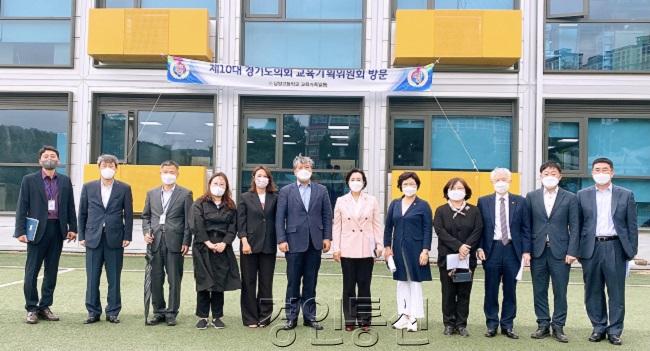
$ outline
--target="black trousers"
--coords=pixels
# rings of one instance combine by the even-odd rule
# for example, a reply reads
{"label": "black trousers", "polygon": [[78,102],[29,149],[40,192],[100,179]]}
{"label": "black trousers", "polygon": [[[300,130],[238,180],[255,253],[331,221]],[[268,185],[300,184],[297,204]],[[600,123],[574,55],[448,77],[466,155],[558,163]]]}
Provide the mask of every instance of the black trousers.
{"label": "black trousers", "polygon": [[343,310],[346,326],[351,326],[355,325],[368,326],[371,324],[371,290],[370,290],[374,261],[373,257],[361,258],[351,258],[341,257],[341,265],[343,277]]}
{"label": "black trousers", "polygon": [[[43,237],[38,244],[27,243],[27,256],[25,266],[24,286],[25,308],[27,311],[34,312],[48,308],[53,304],[53,296],[56,285],[60,258],[63,244],[59,221],[57,220],[49,220],[45,223],[39,225],[45,225],[45,232]],[[41,288],[41,296],[39,301],[37,278],[44,263],[44,276]]]}
{"label": "black trousers", "polygon": [[273,309],[272,292],[272,288],[276,258],[275,254],[254,253],[246,255],[240,255],[240,262],[242,286],[241,295],[241,308],[242,320],[244,325],[252,325],[260,323],[270,323]]}
{"label": "black trousers", "polygon": [[[152,303],[155,315],[170,317],[176,317],[179,310],[181,295],[181,285],[183,273],[183,267],[184,259],[181,253],[170,252],[167,248],[164,240],[161,240],[158,250],[153,253],[152,266],[152,286]],[[169,292],[167,304],[164,295],[164,287],[165,275],[167,275],[168,288]]]}
{"label": "black trousers", "polygon": [[[446,266],[439,266],[439,273],[441,285],[443,325],[457,328],[466,327],[469,313],[470,299],[473,282],[458,283],[454,283],[448,273]],[[474,273],[474,267],[470,270]]]}
{"label": "black trousers", "polygon": [[95,249],[86,247],[86,270],[87,278],[86,299],[85,303],[89,315],[98,316],[102,314],[102,310],[100,294],[99,290],[102,270],[105,267],[108,284],[107,305],[105,309],[106,315],[111,316],[118,316],[121,310],[121,273],[123,265],[123,261],[124,247],[114,248],[109,247],[106,241],[106,234],[102,233],[100,243]]}
{"label": "black trousers", "polygon": [[[531,259],[531,269],[535,312],[538,326],[542,328],[548,328],[549,326],[560,327],[564,327],[567,316],[567,291],[569,280],[571,266],[565,263],[564,259],[557,259],[552,255],[550,247],[547,246],[540,257]],[[553,294],[553,305],[554,311],[551,319],[548,297],[549,280],[551,281]]]}
{"label": "black trousers", "polygon": [[200,318],[208,318],[211,310],[212,312],[212,318],[215,319],[223,317],[224,296],[224,292],[220,292],[204,290],[205,291],[197,291],[197,300],[196,315]]}

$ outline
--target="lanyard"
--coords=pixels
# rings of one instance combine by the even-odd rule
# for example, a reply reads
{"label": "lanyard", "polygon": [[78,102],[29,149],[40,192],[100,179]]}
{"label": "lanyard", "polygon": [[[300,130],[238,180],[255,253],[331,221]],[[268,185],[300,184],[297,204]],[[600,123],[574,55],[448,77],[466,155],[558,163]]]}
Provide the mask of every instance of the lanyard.
{"label": "lanyard", "polygon": [[161,202],[163,209],[163,215],[165,215],[169,206],[171,198],[173,194],[173,188],[166,203],[164,200],[164,195],[165,191],[163,189],[161,192]]}

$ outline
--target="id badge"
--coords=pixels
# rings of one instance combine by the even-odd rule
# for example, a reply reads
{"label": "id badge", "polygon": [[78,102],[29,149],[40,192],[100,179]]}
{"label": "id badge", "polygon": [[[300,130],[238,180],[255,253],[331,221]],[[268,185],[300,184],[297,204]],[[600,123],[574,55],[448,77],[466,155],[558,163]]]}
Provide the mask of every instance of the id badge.
{"label": "id badge", "polygon": [[55,211],[56,209],[56,204],[55,200],[48,200],[48,211]]}
{"label": "id badge", "polygon": [[161,214],[159,218],[159,224],[164,225],[165,223],[166,218],[166,214]]}

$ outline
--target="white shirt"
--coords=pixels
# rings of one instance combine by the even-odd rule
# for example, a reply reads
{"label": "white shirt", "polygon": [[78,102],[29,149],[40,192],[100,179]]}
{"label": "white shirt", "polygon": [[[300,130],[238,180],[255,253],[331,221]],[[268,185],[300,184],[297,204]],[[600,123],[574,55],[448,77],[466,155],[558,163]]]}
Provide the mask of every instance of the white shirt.
{"label": "white shirt", "polygon": [[596,189],[597,216],[596,231],[596,236],[616,236],[617,234],[614,226],[611,209],[612,199],[612,186],[611,184],[607,189],[603,190]]}
{"label": "white shirt", "polygon": [[109,201],[112,190],[112,187],[114,183],[114,181],[112,181],[110,185],[106,186],[103,182],[100,181],[101,189],[101,195],[102,201],[104,208],[107,208],[108,201]]}
{"label": "white shirt", "polygon": [[558,187],[557,187],[551,191],[544,187],[543,192],[544,197],[543,197],[545,209],[546,211],[547,217],[550,217],[553,207],[557,197],[558,191]]}
{"label": "white shirt", "polygon": [[264,208],[265,202],[266,193],[260,194],[258,192],[258,196],[260,203],[261,203],[263,208]]}
{"label": "white shirt", "polygon": [[170,199],[174,190],[175,190],[175,183],[174,185],[171,189],[167,191],[162,188],[162,196],[161,200],[162,203],[163,213],[166,213],[168,208]]}
{"label": "white shirt", "polygon": [[495,221],[494,240],[501,240],[502,236],[500,218],[500,199],[504,197],[504,203],[506,215],[506,220],[508,224],[508,228],[506,228],[509,241],[512,239],[509,226],[509,194],[505,193],[504,195],[496,194],[495,199]]}

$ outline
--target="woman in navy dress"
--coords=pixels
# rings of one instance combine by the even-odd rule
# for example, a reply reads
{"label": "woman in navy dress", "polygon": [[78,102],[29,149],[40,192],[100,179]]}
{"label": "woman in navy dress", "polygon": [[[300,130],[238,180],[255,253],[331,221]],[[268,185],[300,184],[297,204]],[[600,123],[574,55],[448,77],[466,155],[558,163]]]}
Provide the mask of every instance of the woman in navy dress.
{"label": "woman in navy dress", "polygon": [[384,257],[388,260],[392,255],[397,270],[393,273],[393,279],[397,281],[397,307],[400,317],[392,326],[397,329],[406,329],[410,331],[417,331],[417,318],[424,318],[422,282],[432,280],[431,272],[429,264],[429,251],[432,240],[432,211],[429,204],[415,195],[420,186],[420,180],[415,172],[404,172],[398,179],[398,187],[404,195],[400,198],[392,201],[387,212],[384,235]]}

